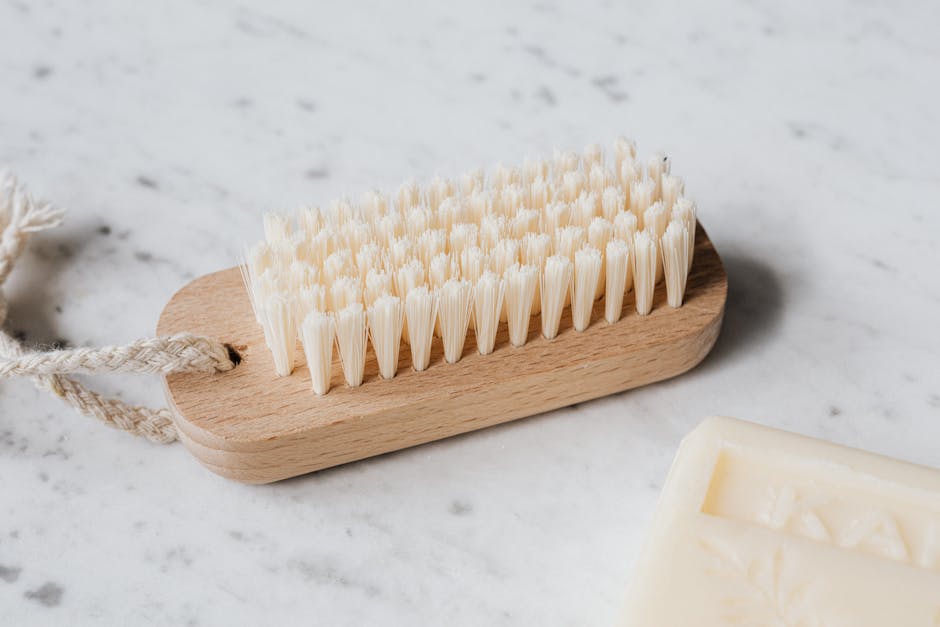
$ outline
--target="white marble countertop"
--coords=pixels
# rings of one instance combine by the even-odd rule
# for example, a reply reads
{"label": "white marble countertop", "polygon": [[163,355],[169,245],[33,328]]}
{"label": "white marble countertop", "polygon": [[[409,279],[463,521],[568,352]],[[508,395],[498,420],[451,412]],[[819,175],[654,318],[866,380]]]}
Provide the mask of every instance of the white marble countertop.
{"label": "white marble countertop", "polygon": [[[187,279],[233,264],[243,244],[258,236],[261,211],[324,201],[373,186],[389,188],[408,176],[428,177],[631,134],[645,151],[668,150],[727,266],[731,288],[724,330],[712,355],[698,368],[675,380],[493,429],[269,486],[246,487],[214,476],[196,463],[181,445],[157,446],[102,427],[20,380],[0,383],[0,624],[614,625],[659,491],[679,439],[707,414],[733,415],[940,467],[940,282],[937,278],[940,186],[937,4],[736,2],[669,4],[568,3],[360,4],[182,2],[7,2],[0,3],[0,163],[12,167],[38,193],[69,209],[67,225],[35,237],[5,291],[11,303],[9,326],[33,343],[77,346],[121,342],[151,334],[162,305]],[[135,402],[162,403],[156,378],[116,378],[98,384]]]}

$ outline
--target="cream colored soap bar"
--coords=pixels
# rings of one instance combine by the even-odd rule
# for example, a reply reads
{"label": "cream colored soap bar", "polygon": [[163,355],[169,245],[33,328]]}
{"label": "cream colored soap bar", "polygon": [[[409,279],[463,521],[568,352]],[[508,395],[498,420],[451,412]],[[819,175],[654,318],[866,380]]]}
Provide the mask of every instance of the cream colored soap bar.
{"label": "cream colored soap bar", "polygon": [[716,417],[705,421],[683,441],[665,485],[649,542],[637,567],[629,600],[627,624],[631,627],[940,627],[940,471],[918,466],[733,419]]}

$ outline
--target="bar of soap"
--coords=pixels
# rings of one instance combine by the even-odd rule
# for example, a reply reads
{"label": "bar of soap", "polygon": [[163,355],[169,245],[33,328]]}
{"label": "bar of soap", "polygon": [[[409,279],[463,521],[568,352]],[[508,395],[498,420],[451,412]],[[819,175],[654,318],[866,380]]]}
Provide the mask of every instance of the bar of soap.
{"label": "bar of soap", "polygon": [[684,439],[666,482],[647,546],[639,561],[629,596],[627,625],[631,627],[940,627],[940,471],[729,418],[709,418]]}

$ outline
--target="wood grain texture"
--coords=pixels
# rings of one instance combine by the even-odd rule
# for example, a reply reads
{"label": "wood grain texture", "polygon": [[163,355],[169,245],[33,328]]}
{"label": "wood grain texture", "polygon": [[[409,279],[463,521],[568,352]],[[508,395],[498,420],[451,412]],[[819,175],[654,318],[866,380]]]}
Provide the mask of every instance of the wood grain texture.
{"label": "wood grain texture", "polygon": [[180,439],[202,464],[220,475],[247,483],[266,483],[479,429],[673,377],[697,365],[713,346],[719,332],[727,294],[727,278],[719,256],[702,228],[697,229],[695,257],[683,306],[675,310],[666,304],[664,285],[658,285],[651,315],[636,315],[631,291],[624,300],[624,317],[612,326],[603,320],[604,300],[596,302],[591,326],[582,334],[572,330],[570,308],[564,314],[559,335],[551,342],[541,337],[538,316],[531,320],[528,343],[518,348],[510,345],[505,324],[500,327],[494,354],[479,356],[471,328],[459,363],[445,364],[439,339],[434,342],[429,369],[423,372],[412,371],[407,344],[402,347],[398,376],[391,380],[380,380],[370,346],[363,386],[353,389],[344,386],[338,357],[333,369],[333,387],[327,395],[318,398],[312,391],[302,352],[298,347],[298,366],[291,377],[276,378],[260,327],[254,319],[237,267],[200,277],[175,294],[165,308],[158,323],[159,335],[187,331],[214,336],[236,347],[243,361],[227,373],[170,375],[166,379],[167,398],[175,413]]}

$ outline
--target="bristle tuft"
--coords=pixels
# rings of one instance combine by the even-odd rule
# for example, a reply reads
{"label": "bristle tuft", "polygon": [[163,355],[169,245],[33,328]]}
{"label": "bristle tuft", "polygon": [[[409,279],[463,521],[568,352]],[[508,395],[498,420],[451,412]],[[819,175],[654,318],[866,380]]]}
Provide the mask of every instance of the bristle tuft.
{"label": "bristle tuft", "polygon": [[449,363],[456,363],[461,358],[468,328],[471,309],[472,288],[469,281],[457,279],[448,279],[441,287],[439,293],[439,300],[438,317],[444,350],[445,361]]}
{"label": "bristle tuft", "polygon": [[630,266],[629,249],[627,243],[621,240],[611,240],[606,247],[605,305],[605,318],[608,323],[612,324],[618,321],[621,316],[624,295],[627,285],[627,278]]}
{"label": "bristle tuft", "polygon": [[573,289],[571,303],[573,325],[576,331],[584,331],[589,326],[602,263],[602,256],[598,250],[589,245],[576,252],[575,257],[573,279]]}
{"label": "bristle tuft", "polygon": [[272,353],[275,369],[277,376],[289,376],[294,369],[297,335],[294,315],[293,300],[280,292],[267,299],[260,312],[262,317],[262,326],[266,342]]}
{"label": "bristle tuft", "polygon": [[542,335],[547,339],[553,339],[558,333],[560,321],[567,299],[568,301],[573,269],[573,263],[567,256],[555,254],[547,258],[541,280],[541,305]]}
{"label": "bristle tuft", "polygon": [[646,315],[651,311],[656,276],[657,242],[647,230],[636,232],[634,239],[633,256],[633,266],[635,303],[637,314]]}
{"label": "bristle tuft", "polygon": [[490,354],[494,348],[496,335],[502,310],[506,286],[505,281],[493,272],[485,271],[474,284],[473,299],[473,312],[474,326],[478,352],[482,355]]}
{"label": "bristle tuft", "polygon": [[396,296],[384,295],[376,299],[368,310],[368,321],[369,333],[378,364],[380,376],[385,379],[393,379],[397,371],[404,316],[404,310],[400,299]]}
{"label": "bristle tuft", "polygon": [[313,390],[318,395],[323,395],[328,392],[331,382],[333,344],[335,333],[335,323],[333,317],[329,314],[315,311],[310,313],[303,319],[300,335]]}
{"label": "bristle tuft", "polygon": [[424,371],[429,366],[430,353],[438,307],[437,295],[423,285],[409,290],[406,297],[405,310],[408,338],[412,356],[412,364],[415,371]]}
{"label": "bristle tuft", "polygon": [[521,346],[526,343],[534,298],[538,279],[538,268],[530,265],[521,266],[517,264],[507,269],[505,274],[506,286],[506,308],[510,343],[514,346]]}
{"label": "bristle tuft", "polygon": [[360,303],[354,303],[347,306],[336,313],[336,336],[345,380],[347,385],[351,387],[358,387],[363,382],[367,333],[367,319],[365,310]]}
{"label": "bristle tuft", "polygon": [[688,256],[689,252],[689,232],[686,226],[680,221],[671,221],[661,239],[662,258],[667,292],[667,303],[673,307],[680,307],[683,300],[689,268]]}

